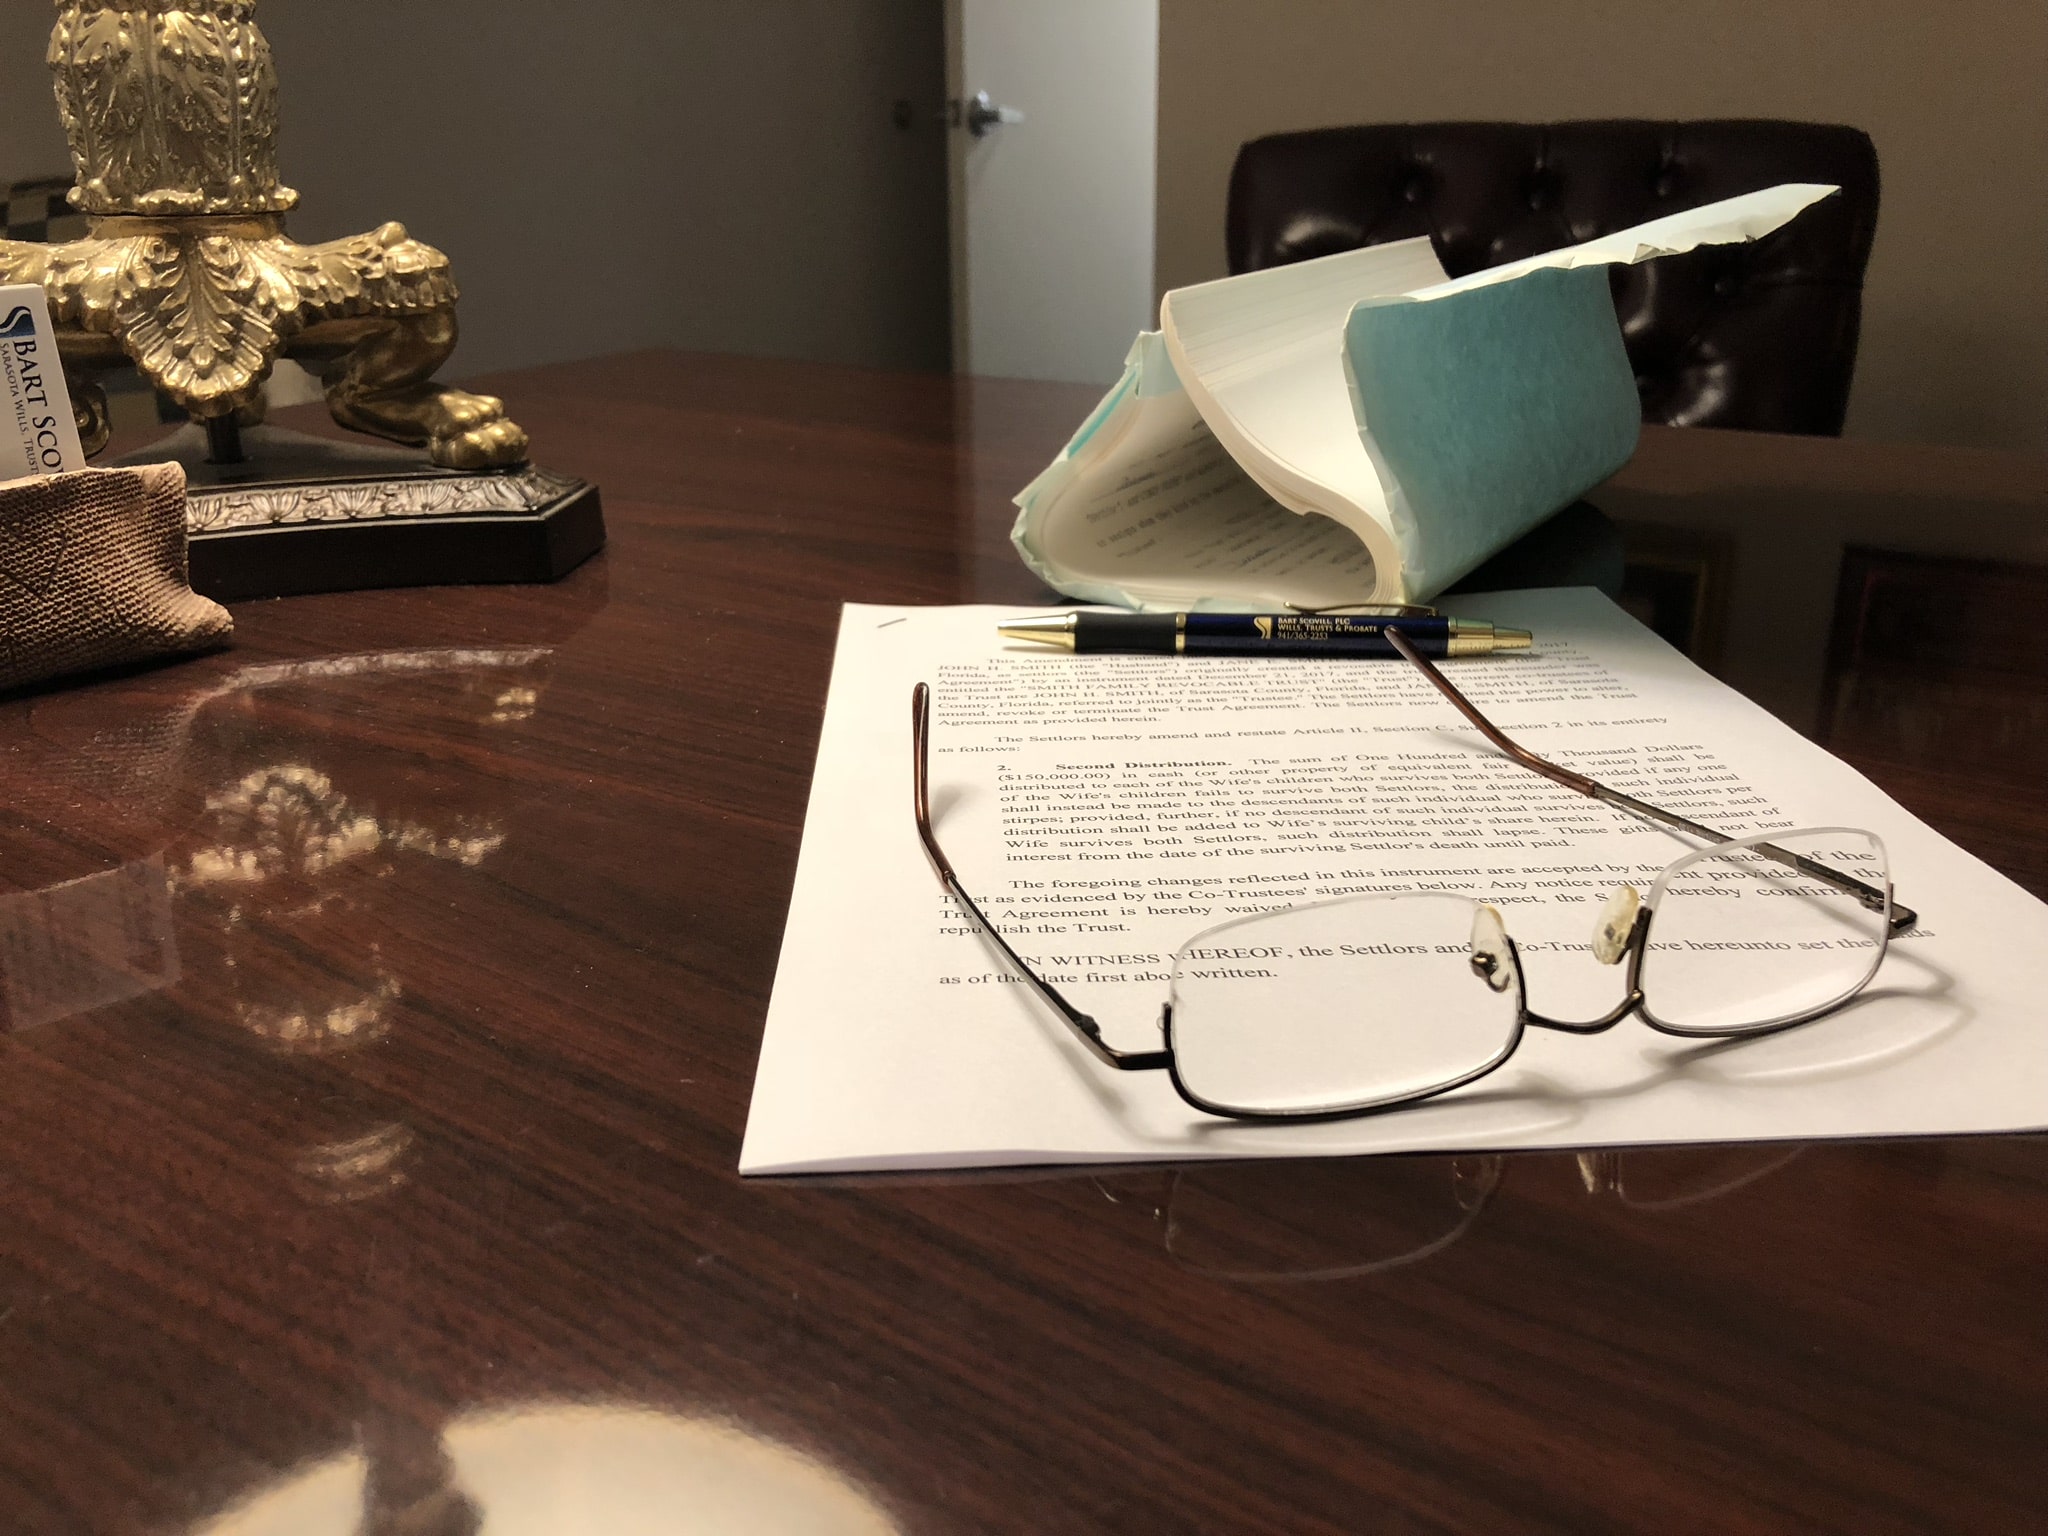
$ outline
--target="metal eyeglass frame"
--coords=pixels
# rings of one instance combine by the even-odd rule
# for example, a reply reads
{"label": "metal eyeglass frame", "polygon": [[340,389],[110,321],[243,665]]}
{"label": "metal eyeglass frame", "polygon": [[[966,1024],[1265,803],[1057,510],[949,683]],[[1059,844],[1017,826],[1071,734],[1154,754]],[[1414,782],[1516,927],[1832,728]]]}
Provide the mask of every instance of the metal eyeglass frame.
{"label": "metal eyeglass frame", "polygon": [[[1540,757],[1510,739],[1397,631],[1387,630],[1388,641],[1434,685],[1486,739],[1516,763],[1571,790],[1639,818],[1703,839],[1713,846],[1680,856],[1659,875],[1648,898],[1638,907],[1615,960],[1627,961],[1625,998],[1605,1015],[1590,1021],[1555,1020],[1528,1010],[1518,949],[1503,929],[1506,965],[1517,994],[1517,1022],[1503,1050],[1494,1059],[1461,1078],[1418,1092],[1361,1104],[1279,1111],[1255,1111],[1211,1103],[1190,1089],[1179,1072],[1173,1042],[1172,1002],[1164,1004],[1159,1026],[1166,1042],[1160,1050],[1130,1051],[1108,1045],[1095,1019],[1077,1008],[1015,951],[965,890],[936,837],[929,810],[930,689],[924,682],[913,688],[914,815],[921,844],[943,886],[1017,974],[1066,1023],[1099,1061],[1119,1071],[1167,1070],[1179,1096],[1196,1109],[1222,1117],[1259,1122],[1331,1120],[1375,1113],[1418,1103],[1465,1086],[1495,1070],[1512,1056],[1528,1026],[1582,1035],[1605,1032],[1637,1012],[1653,1030],[1690,1038],[1725,1038],[1767,1034],[1802,1024],[1840,1009],[1861,992],[1869,980],[1820,1008],[1755,1025],[1709,1030],[1679,1027],[1657,1020],[1645,1007],[1640,974],[1656,904],[1674,873],[1722,848],[1745,848],[1847,894],[1883,918],[1883,944],[1917,924],[1917,913],[1893,901],[1889,877],[1883,890],[1767,841],[1796,829],[1737,838],[1656,807]],[[1501,958],[1474,949],[1472,967],[1497,990],[1505,990],[1495,974]],[[1795,830],[1819,832],[1868,832],[1838,827]]]}

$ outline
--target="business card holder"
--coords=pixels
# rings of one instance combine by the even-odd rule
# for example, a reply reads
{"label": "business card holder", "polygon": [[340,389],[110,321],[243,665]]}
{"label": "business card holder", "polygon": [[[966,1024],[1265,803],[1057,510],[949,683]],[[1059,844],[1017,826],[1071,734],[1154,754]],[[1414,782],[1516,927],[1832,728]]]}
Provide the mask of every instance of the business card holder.
{"label": "business card holder", "polygon": [[229,612],[191,589],[186,569],[184,478],[177,467],[162,464],[127,470],[92,469],[0,483],[0,690],[207,649],[225,643],[234,628]]}

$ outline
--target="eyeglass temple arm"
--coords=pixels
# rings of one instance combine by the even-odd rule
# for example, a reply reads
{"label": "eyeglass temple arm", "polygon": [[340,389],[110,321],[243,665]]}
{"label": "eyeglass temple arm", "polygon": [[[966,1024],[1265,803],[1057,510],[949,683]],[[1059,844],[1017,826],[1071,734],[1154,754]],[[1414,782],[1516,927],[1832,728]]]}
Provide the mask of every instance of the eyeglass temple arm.
{"label": "eyeglass temple arm", "polygon": [[[1517,743],[1490,722],[1454,684],[1400,632],[1390,628],[1383,633],[1402,656],[1415,665],[1483,736],[1517,763],[1569,789],[1647,819],[1718,844],[1736,841],[1735,837],[1654,806],[1542,758]],[[1854,897],[1868,910],[1884,911],[1889,894],[1857,879],[1768,842],[1756,845],[1754,851]],[[1894,935],[1905,933],[1917,923],[1917,913],[1892,900],[1889,926]]]}
{"label": "eyeglass temple arm", "polygon": [[1118,1050],[1103,1041],[1099,1026],[1093,1018],[1077,1009],[1018,955],[965,891],[936,838],[929,811],[929,687],[919,682],[913,689],[914,815],[921,844],[941,883],[1013,969],[1069,1025],[1098,1059],[1119,1070],[1148,1070],[1168,1067],[1171,1057],[1170,1051],[1140,1052]]}

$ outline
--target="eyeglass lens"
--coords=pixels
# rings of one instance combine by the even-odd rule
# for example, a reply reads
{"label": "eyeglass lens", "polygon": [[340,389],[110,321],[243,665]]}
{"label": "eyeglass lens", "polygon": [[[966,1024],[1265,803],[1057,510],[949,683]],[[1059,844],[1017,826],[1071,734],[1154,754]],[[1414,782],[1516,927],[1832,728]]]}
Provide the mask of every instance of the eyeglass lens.
{"label": "eyeglass lens", "polygon": [[[1672,867],[1650,894],[1655,911],[1640,977],[1649,1016],[1669,1029],[1708,1034],[1738,1033],[1797,1020],[1840,1002],[1866,983],[1883,957],[1888,937],[1887,910],[1872,911],[1851,894],[1817,880],[1752,848],[1709,851]],[[1771,835],[1771,845],[1884,891],[1888,877],[1882,844],[1867,831],[1820,829]]]}
{"label": "eyeglass lens", "polygon": [[[1293,1116],[1350,1111],[1421,1097],[1470,1079],[1502,1061],[1520,1036],[1522,987],[1504,947],[1486,940],[1485,910],[1471,897],[1430,892],[1351,897],[1241,918],[1199,934],[1176,955],[1171,980],[1171,1043],[1182,1084],[1199,1103],[1228,1112]],[[1801,1020],[1843,1001],[1870,980],[1886,949],[1888,912],[1753,847],[1737,846],[1681,859],[1651,889],[1652,918],[1639,981],[1652,1019],[1673,1031],[1705,1035],[1742,1033]],[[1882,845],[1867,832],[1822,829],[1771,835],[1772,848],[1811,860],[1882,892],[1888,879]],[[1498,947],[1499,968],[1482,964]]]}
{"label": "eyeglass lens", "polygon": [[1421,1095],[1462,1080],[1500,1060],[1513,1045],[1519,1028],[1519,987],[1508,974],[1498,989],[1472,967],[1475,901],[1459,895],[1406,894],[1347,898],[1238,919],[1202,933],[1176,954],[1172,975],[1172,1044],[1181,1081],[1198,1100],[1221,1109],[1254,1114],[1309,1114],[1359,1108]]}

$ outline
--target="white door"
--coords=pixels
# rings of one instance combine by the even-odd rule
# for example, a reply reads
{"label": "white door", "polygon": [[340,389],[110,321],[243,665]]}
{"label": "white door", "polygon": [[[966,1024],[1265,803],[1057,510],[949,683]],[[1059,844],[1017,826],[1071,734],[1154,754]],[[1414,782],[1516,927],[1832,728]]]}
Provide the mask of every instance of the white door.
{"label": "white door", "polygon": [[955,371],[985,375],[1098,382],[1116,379],[1136,331],[1156,326],[1154,266],[1158,33],[1158,0],[946,0],[953,347]]}

